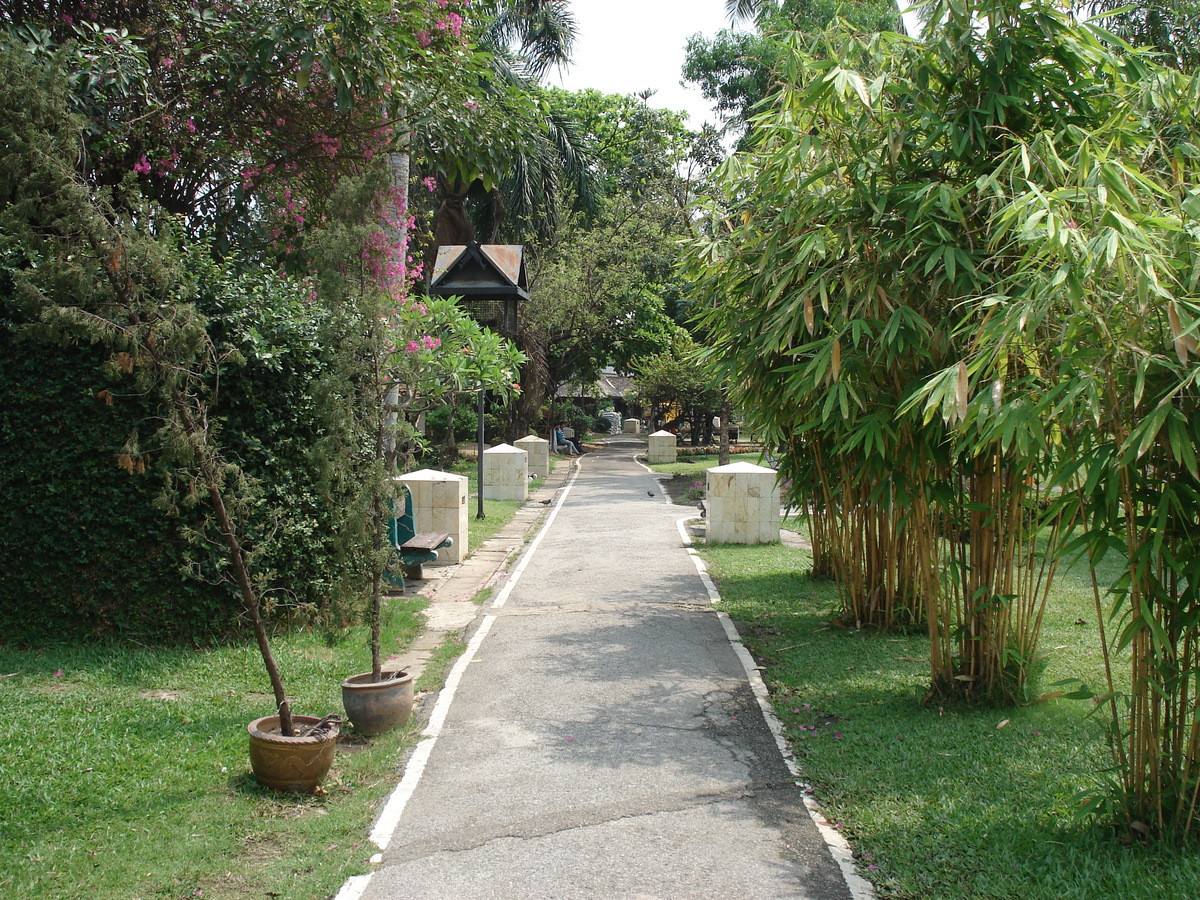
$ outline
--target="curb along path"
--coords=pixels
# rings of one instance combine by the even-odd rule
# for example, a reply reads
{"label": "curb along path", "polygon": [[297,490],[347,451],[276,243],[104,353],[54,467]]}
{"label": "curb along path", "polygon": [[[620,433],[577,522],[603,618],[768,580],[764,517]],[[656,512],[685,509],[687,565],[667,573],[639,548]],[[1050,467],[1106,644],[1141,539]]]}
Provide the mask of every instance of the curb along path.
{"label": "curb along path", "polygon": [[584,897],[848,900],[855,895],[805,806],[804,796],[773,732],[762,684],[747,677],[732,624],[712,610],[709,586],[690,558],[678,524],[687,511],[654,498],[660,486],[633,461],[641,441],[615,438],[607,449],[583,458],[561,489],[545,523],[478,621],[466,652],[451,671],[402,779],[376,823],[372,838],[381,848],[375,873],[348,881],[338,900],[397,900],[401,898]]}

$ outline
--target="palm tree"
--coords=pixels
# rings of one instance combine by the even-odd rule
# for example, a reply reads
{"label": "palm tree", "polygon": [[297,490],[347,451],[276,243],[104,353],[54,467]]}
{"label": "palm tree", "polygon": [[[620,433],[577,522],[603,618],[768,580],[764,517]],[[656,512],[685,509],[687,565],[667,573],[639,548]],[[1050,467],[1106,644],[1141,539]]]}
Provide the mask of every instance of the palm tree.
{"label": "palm tree", "polygon": [[[466,141],[440,141],[445,150],[434,153],[438,205],[432,221],[434,254],[437,245],[469,243],[483,230],[488,241],[497,242],[502,223],[515,220],[529,222],[534,232],[545,236],[557,227],[560,198],[573,192],[577,207],[589,212],[594,206],[596,190],[592,169],[572,123],[540,101],[540,77],[569,61],[577,30],[567,0],[494,0],[482,8],[494,15],[480,38],[480,46],[491,54],[493,65],[490,80],[479,85],[483,102],[503,111],[509,153],[504,165],[491,170],[462,164]],[[476,208],[474,219],[467,209],[470,200]]]}
{"label": "palm tree", "polygon": [[731,22],[735,24],[740,21],[755,21],[767,8],[778,7],[778,0],[726,0],[726,12]]}

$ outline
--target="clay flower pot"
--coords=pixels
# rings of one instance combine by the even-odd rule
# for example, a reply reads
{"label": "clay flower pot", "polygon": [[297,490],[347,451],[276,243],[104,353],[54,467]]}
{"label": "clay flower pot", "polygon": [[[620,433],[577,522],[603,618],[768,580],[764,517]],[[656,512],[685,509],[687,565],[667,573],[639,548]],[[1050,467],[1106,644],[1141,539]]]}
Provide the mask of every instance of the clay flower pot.
{"label": "clay flower pot", "polygon": [[[255,778],[263,785],[280,791],[312,793],[327,774],[333,762],[338,729],[335,724],[316,736],[299,736],[287,737],[278,733],[279,716],[269,716],[254,720],[249,725],[251,767]],[[293,722],[297,731],[301,731],[321,720],[314,716],[293,715]]]}
{"label": "clay flower pot", "polygon": [[407,723],[412,713],[414,696],[414,678],[402,670],[393,677],[386,677],[380,681],[373,681],[371,672],[353,676],[341,682],[343,702],[346,713],[356,732],[365,736],[375,736]]}

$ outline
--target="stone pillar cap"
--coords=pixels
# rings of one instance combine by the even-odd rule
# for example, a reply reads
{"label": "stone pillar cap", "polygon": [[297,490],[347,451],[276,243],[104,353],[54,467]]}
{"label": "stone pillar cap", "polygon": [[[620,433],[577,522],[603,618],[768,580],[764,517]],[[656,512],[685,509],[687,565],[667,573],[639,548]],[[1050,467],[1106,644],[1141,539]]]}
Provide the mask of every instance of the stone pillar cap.
{"label": "stone pillar cap", "polygon": [[432,469],[423,469],[396,476],[401,480],[442,481],[463,480],[467,480],[466,476],[456,474]]}
{"label": "stone pillar cap", "polygon": [[777,474],[777,470],[760,466],[745,462],[739,462],[711,468],[705,471],[721,474]]}

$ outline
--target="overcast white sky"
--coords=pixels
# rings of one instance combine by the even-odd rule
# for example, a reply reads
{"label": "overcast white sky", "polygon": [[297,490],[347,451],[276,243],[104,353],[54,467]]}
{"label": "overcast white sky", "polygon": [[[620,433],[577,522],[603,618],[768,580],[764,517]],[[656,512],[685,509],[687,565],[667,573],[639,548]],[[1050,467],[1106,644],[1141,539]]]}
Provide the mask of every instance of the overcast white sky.
{"label": "overcast white sky", "polygon": [[708,103],[694,87],[684,88],[679,85],[687,38],[696,33],[712,36],[729,24],[725,14],[725,0],[572,0],[571,8],[579,25],[573,64],[565,71],[551,75],[547,81],[570,90],[593,88],[609,94],[630,94],[653,88],[657,92],[650,102],[655,106],[689,113],[691,127],[697,129],[706,120],[717,123]]}

